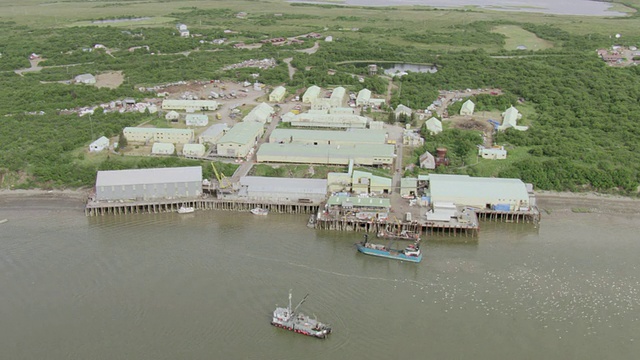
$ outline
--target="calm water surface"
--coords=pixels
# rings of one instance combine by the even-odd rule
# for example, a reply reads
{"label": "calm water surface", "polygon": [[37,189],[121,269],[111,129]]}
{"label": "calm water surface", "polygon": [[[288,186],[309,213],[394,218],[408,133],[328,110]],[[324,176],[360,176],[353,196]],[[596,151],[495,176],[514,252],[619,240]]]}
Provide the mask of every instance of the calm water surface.
{"label": "calm water surface", "polygon": [[[611,4],[604,2],[589,0],[564,0],[560,1],[556,0],[342,0],[341,4],[356,6],[429,6],[442,8],[447,7],[455,7],[474,6],[494,10],[533,12],[567,15],[602,16],[625,16],[626,14],[610,10]],[[305,0],[301,1],[293,0],[292,2],[324,2],[322,1]]]}
{"label": "calm water surface", "polygon": [[[562,217],[546,216],[538,230],[530,225],[484,223],[479,240],[467,242],[444,237],[429,238],[424,244],[425,260],[417,265],[359,255],[353,246],[362,234],[319,232],[306,228],[306,217],[272,214],[263,218],[241,213],[202,211],[186,215],[172,214],[84,217],[81,204],[73,200],[36,200],[0,201],[0,219],[10,219],[0,226],[0,342],[3,359],[470,359],[635,359],[640,350],[640,291],[638,217],[576,214]],[[326,341],[285,332],[268,324],[275,304],[285,305],[289,288],[297,299],[311,293],[302,310],[332,324],[336,332]]]}

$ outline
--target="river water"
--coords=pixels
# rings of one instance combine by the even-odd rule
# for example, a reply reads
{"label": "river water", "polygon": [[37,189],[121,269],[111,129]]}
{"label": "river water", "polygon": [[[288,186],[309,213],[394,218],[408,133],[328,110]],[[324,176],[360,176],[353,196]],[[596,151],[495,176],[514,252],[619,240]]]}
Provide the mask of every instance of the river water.
{"label": "river water", "polygon": [[[478,240],[433,236],[424,242],[425,259],[419,265],[376,258],[357,253],[353,245],[362,235],[357,233],[320,232],[307,228],[305,216],[270,214],[264,218],[242,213],[203,211],[185,215],[166,214],[84,217],[81,201],[37,198],[0,200],[0,219],[10,219],[0,226],[0,344],[3,359],[470,359],[633,359],[640,352],[640,292],[638,215],[572,214],[546,214],[539,228],[522,224],[484,223]],[[311,293],[301,310],[331,324],[335,330],[328,340],[317,340],[270,326],[270,315],[276,304],[285,306],[289,289],[293,289],[294,301]]]}
{"label": "river water", "polygon": [[533,12],[566,15],[597,16],[625,16],[625,13],[610,10],[611,4],[606,2],[590,0],[564,0],[560,1],[556,0],[344,0],[339,2],[335,2],[307,0],[291,0],[291,2],[321,3],[340,4],[355,6],[427,6],[441,8],[458,8],[468,6],[473,6],[493,10],[510,11]]}

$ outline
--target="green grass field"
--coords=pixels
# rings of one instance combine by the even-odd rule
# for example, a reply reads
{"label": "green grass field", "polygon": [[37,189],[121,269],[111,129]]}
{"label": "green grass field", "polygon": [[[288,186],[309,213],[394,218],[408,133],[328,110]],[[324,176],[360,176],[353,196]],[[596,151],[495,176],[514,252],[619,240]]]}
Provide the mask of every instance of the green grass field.
{"label": "green grass field", "polygon": [[528,50],[534,51],[547,49],[553,47],[552,43],[543,39],[538,38],[535,34],[525,30],[518,26],[512,25],[502,25],[493,29],[494,32],[504,35],[506,37],[504,49],[507,50],[516,50],[520,46],[524,46]]}

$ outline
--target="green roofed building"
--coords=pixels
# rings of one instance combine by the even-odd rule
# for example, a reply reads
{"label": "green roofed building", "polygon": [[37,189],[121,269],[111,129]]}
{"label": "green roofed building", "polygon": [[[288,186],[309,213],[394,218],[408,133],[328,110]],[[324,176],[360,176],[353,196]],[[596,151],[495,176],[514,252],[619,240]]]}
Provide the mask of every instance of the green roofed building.
{"label": "green roofed building", "polygon": [[385,144],[387,136],[385,130],[354,129],[347,131],[317,130],[295,129],[276,129],[270,134],[269,143],[290,143],[314,145],[341,145],[364,144]]}
{"label": "green roofed building", "polygon": [[284,144],[270,143],[266,143],[261,146],[257,153],[257,162],[286,163],[324,164],[341,165],[347,165],[351,159],[355,165],[391,165],[395,157],[394,146],[386,144],[366,144],[344,145],[312,145],[289,143]]}
{"label": "green roofed building", "polygon": [[264,132],[263,124],[258,122],[248,121],[250,122],[241,122],[237,124],[218,140],[216,144],[217,153],[219,156],[238,157],[246,157],[252,150],[254,145]]}

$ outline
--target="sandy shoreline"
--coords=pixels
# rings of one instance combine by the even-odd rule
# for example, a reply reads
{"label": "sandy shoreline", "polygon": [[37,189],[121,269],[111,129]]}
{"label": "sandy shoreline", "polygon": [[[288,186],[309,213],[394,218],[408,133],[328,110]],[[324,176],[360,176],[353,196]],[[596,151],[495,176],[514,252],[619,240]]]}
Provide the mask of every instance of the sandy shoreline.
{"label": "sandy shoreline", "polygon": [[[563,211],[577,213],[640,214],[640,199],[613,195],[593,193],[578,193],[546,191],[536,191],[537,204],[543,215],[552,211]],[[12,190],[2,189],[0,192],[0,200],[13,200],[26,197],[31,198],[56,199],[69,199],[81,201],[86,201],[90,193],[91,189],[44,190],[42,189]]]}

